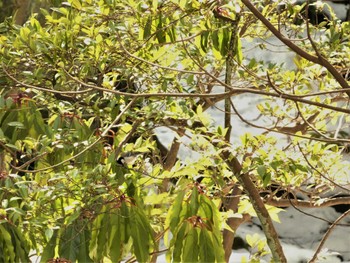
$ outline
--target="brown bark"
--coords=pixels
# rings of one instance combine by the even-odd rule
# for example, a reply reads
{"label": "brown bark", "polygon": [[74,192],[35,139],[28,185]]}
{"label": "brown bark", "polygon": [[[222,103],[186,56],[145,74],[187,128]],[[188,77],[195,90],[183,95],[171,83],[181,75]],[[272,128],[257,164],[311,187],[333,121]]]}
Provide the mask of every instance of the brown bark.
{"label": "brown bark", "polygon": [[[170,171],[176,162],[179,149],[181,144],[177,139],[176,137],[175,137],[170,148],[166,157],[165,162],[163,166],[164,170]],[[160,191],[161,192],[166,192],[170,181],[168,178],[164,178],[166,179],[163,179],[162,185]],[[185,131],[181,128],[180,128],[178,133],[181,134]]]}
{"label": "brown bark", "polygon": [[5,162],[5,151],[1,150],[0,153],[0,177],[7,174]]}
{"label": "brown bark", "polygon": [[329,207],[331,206],[345,204],[350,205],[350,196],[348,197],[337,197],[326,200],[324,202],[320,203],[315,203],[315,201],[308,201],[292,199],[281,199],[277,200],[273,199],[267,200],[265,203],[272,206],[281,207],[288,207],[292,206],[299,207],[310,208]]}
{"label": "brown bark", "polygon": [[[224,91],[229,92],[232,84],[232,76],[236,67],[235,68],[234,58],[237,52],[237,38],[239,37],[238,30],[238,26],[240,17],[237,13],[237,19],[230,21],[231,25],[231,36],[229,45],[228,52],[226,59],[225,82],[226,86]],[[225,261],[228,262],[232,252],[232,248],[234,240],[234,236],[235,232],[239,226],[244,220],[237,218],[229,218],[226,223],[230,227],[232,231],[225,229],[223,233],[223,244],[225,252]],[[231,96],[225,97],[225,106],[224,125],[227,130],[225,136],[225,141],[229,143],[231,138],[232,125],[231,118]],[[242,194],[242,189],[235,185],[232,191],[232,198],[224,198],[229,202],[226,204],[224,204],[227,210],[232,210],[237,213],[241,192]],[[224,17],[218,17],[222,19]]]}
{"label": "brown bark", "polygon": [[[223,242],[225,253],[225,261],[228,262],[230,258],[234,241],[234,235],[239,226],[240,225],[245,221],[244,218],[229,218],[226,223],[230,227],[232,231],[230,231],[226,229],[224,229],[223,234]],[[232,191],[231,195],[232,197],[228,197],[224,199],[228,201],[226,202],[225,202],[224,206],[226,210],[232,210],[235,212],[237,212],[241,194],[242,193],[242,189],[237,186],[235,186]]]}
{"label": "brown bark", "polygon": [[292,127],[276,127],[277,132],[278,131],[291,133],[296,134],[294,133],[300,132],[304,135],[308,128],[311,124],[316,118],[319,114],[319,111],[311,116],[306,120],[302,123],[299,123]]}
{"label": "brown bark", "polygon": [[[267,243],[270,249],[272,256],[273,261],[282,263],[287,262],[281,245],[279,240],[278,235],[275,229],[271,218],[263,202],[257,189],[251,179],[249,173],[242,174],[242,167],[240,163],[236,157],[231,154],[228,150],[224,150],[221,155],[221,156],[225,161],[232,171],[247,194],[257,215],[259,219],[265,235],[267,240]],[[216,143],[216,146],[221,146]]]}
{"label": "brown bark", "polygon": [[14,5],[12,0],[2,0],[2,3],[0,13],[0,22],[2,22],[8,17],[12,15],[14,9]]}
{"label": "brown bark", "polygon": [[[170,170],[174,165],[177,159],[177,155],[181,144],[177,139],[176,136],[173,140],[171,147],[169,151],[164,165],[164,169],[166,170]],[[180,132],[179,130],[179,134],[181,134],[184,132],[182,128]]]}
{"label": "brown bark", "polygon": [[14,16],[14,22],[19,25],[23,25],[26,21],[28,17],[30,9],[30,5],[31,1],[29,0],[16,0],[15,2],[16,12]]}

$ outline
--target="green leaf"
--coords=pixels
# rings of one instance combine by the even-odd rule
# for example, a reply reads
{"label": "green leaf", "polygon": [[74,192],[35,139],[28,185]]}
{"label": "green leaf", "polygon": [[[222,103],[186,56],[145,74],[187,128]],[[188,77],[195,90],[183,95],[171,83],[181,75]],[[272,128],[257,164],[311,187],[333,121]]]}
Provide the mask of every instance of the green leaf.
{"label": "green leaf", "polygon": [[163,27],[163,17],[161,13],[160,12],[158,16],[157,27],[156,36],[159,43],[160,44],[164,43],[166,42],[166,38],[165,33]]}
{"label": "green leaf", "polygon": [[220,46],[219,37],[218,33],[219,35],[219,30],[215,30],[214,32],[213,30],[211,37],[212,37],[212,41],[214,49],[218,50],[219,52],[220,50]]}
{"label": "green leaf", "polygon": [[25,237],[22,230],[21,230],[17,227],[11,227],[10,229],[11,235],[15,243],[16,259],[16,261],[25,262],[26,262],[30,261],[29,257],[29,253],[30,251],[28,242]]}
{"label": "green leaf", "polygon": [[9,262],[15,262],[16,255],[15,253],[15,249],[12,243],[11,235],[10,234],[4,226],[5,225],[0,224],[0,233],[2,237],[3,241],[0,248],[1,248],[4,254],[4,256],[8,263]]}
{"label": "green leaf", "polygon": [[[130,237],[131,233],[130,217],[130,213],[129,209],[125,203],[126,202],[123,202],[120,209],[121,216],[120,220],[121,220],[120,224],[121,228],[121,233],[120,231],[122,241],[125,243],[127,243]],[[125,231],[122,231],[123,230]]]}
{"label": "green leaf", "polygon": [[184,244],[184,238],[187,233],[187,232],[191,226],[186,222],[184,222],[180,227],[179,229],[174,235],[172,242],[174,245],[172,256],[174,262],[182,262],[181,257]]}
{"label": "green leaf", "polygon": [[30,35],[30,29],[26,27],[22,27],[20,30],[19,34],[22,40],[22,41],[26,42],[28,39],[29,33]]}
{"label": "green leaf", "polygon": [[148,39],[151,35],[152,23],[152,16],[149,16],[147,19],[147,21],[145,25],[143,31],[144,29],[143,34],[143,38],[144,40]]}
{"label": "green leaf", "polygon": [[228,52],[229,45],[230,39],[230,33],[228,28],[223,28],[222,30],[222,34],[220,38],[220,51],[222,56],[225,58]]}
{"label": "green leaf", "polygon": [[79,9],[79,10],[82,9],[82,6],[79,0],[71,0],[72,7]]}
{"label": "green leaf", "polygon": [[272,220],[276,222],[281,223],[281,222],[278,215],[280,212],[284,212],[286,211],[280,208],[267,205],[266,207]]}
{"label": "green leaf", "polygon": [[[213,209],[212,202],[208,197],[204,195],[200,195],[199,202],[200,202],[200,206],[199,211],[202,211],[202,213],[200,213],[200,216],[207,219],[207,226],[210,231],[214,230],[213,229],[214,220],[213,218],[214,214]],[[213,208],[216,209],[216,207]]]}
{"label": "green leaf", "polygon": [[170,209],[169,210],[165,224],[166,229],[168,226],[172,232],[173,231],[177,228],[180,220],[180,213],[183,208],[183,200],[185,195],[185,191],[180,191],[177,195]]}
{"label": "green leaf", "polygon": [[285,163],[281,160],[276,160],[278,161],[274,161],[270,163],[270,165],[276,172],[277,170],[280,166],[284,164]]}
{"label": "green leaf", "polygon": [[105,217],[108,217],[106,211],[106,207],[104,206],[101,210],[96,218],[93,223],[92,226],[91,238],[89,246],[89,256],[95,261],[100,261],[103,257],[103,246],[105,245],[106,241],[106,236],[107,228],[108,227],[103,224],[106,222]]}
{"label": "green leaf", "polygon": [[81,230],[80,237],[79,250],[77,258],[78,263],[79,262],[84,262],[88,263],[89,262],[93,262],[93,261],[89,256],[89,248],[90,234],[90,230],[86,228],[82,232]]}
{"label": "green leaf", "polygon": [[268,174],[267,172],[263,178],[263,186],[265,187],[269,185],[271,181],[271,173],[269,172]]}
{"label": "green leaf", "polygon": [[199,242],[200,246],[199,255],[199,261],[202,262],[215,262],[215,255],[214,251],[215,251],[213,244],[212,237],[211,238],[212,233],[208,232],[208,230],[204,228],[205,229],[201,229],[199,236]]}
{"label": "green leaf", "polygon": [[20,129],[24,129],[25,128],[23,124],[23,123],[16,121],[11,122],[7,123],[8,126],[15,127]]}
{"label": "green leaf", "polygon": [[200,44],[202,50],[206,53],[208,50],[208,45],[209,31],[205,31],[199,36],[201,37]]}
{"label": "green leaf", "polygon": [[199,253],[198,234],[198,229],[194,227],[192,227],[188,232],[185,238],[183,250],[182,262],[198,262]]}
{"label": "green leaf", "polygon": [[108,210],[104,216],[103,216],[100,227],[100,230],[98,234],[97,246],[98,250],[97,253],[97,257],[98,259],[102,259],[106,254],[107,246],[107,241],[108,234],[110,230],[109,219],[110,219],[109,212]]}
{"label": "green leaf", "polygon": [[225,253],[224,249],[222,245],[223,243],[222,238],[221,231],[217,231],[219,232],[214,232],[212,236],[213,241],[213,245],[214,249],[213,250],[215,254],[216,263],[217,262],[225,262]]}
{"label": "green leaf", "polygon": [[121,260],[122,250],[122,233],[124,232],[123,227],[124,227],[121,223],[119,212],[120,211],[114,211],[116,212],[112,212],[111,219],[111,223],[110,221],[111,227],[109,237],[109,242],[108,246],[109,250],[108,255],[109,255],[112,262],[118,262]]}
{"label": "green leaf", "polygon": [[[17,226],[11,225],[6,222],[0,225],[4,228],[0,229],[0,235],[4,235],[0,239],[0,251],[4,251],[4,255],[0,256],[0,261],[2,256],[8,259],[3,259],[4,262],[11,262],[12,254],[12,250],[13,250],[15,257],[13,262],[26,262],[30,261],[28,256],[29,252],[28,243],[25,237],[22,233],[24,231],[20,230],[19,230]],[[10,243],[8,243],[8,240],[9,236],[11,241],[11,246],[8,246]],[[6,233],[2,232],[4,231],[8,232]],[[4,247],[1,246],[4,245]],[[9,235],[6,234],[8,233]]]}
{"label": "green leaf", "polygon": [[257,167],[257,171],[259,175],[263,180],[266,173],[266,169],[265,165],[260,165]]}
{"label": "green leaf", "polygon": [[236,44],[236,49],[235,53],[238,64],[242,64],[243,60],[243,56],[242,47],[241,40],[239,36],[237,36],[236,39],[237,43]]}
{"label": "green leaf", "polygon": [[208,236],[209,234],[214,248],[213,251],[217,262],[225,262],[224,255],[224,250],[222,244],[222,233],[221,224],[222,226],[221,216],[219,210],[213,201],[208,197],[202,194],[200,197],[200,210],[204,211],[205,215],[201,217],[206,218],[205,222],[206,226],[202,231],[208,231]]}
{"label": "green leaf", "polygon": [[145,224],[148,224],[147,219],[137,207],[132,207],[130,211],[131,237],[132,237],[133,245],[134,252],[136,257],[139,262],[145,262],[149,261],[149,256],[150,256],[149,252],[150,244],[150,235],[151,237],[150,228]]}
{"label": "green leaf", "polygon": [[41,255],[41,261],[39,261],[43,263],[46,262],[51,258],[54,258],[55,256],[55,249],[57,245],[58,241],[58,236],[59,230],[57,229],[55,229],[52,236],[47,244],[44,249]]}
{"label": "green leaf", "polygon": [[79,252],[80,240],[80,234],[85,232],[79,230],[78,228],[77,230],[78,226],[74,224],[71,224],[65,228],[60,238],[59,251],[59,255],[60,257],[69,259],[74,262],[77,258]]}
{"label": "green leaf", "polygon": [[179,5],[180,9],[185,10],[186,4],[187,4],[187,0],[179,0],[178,3],[179,1]]}
{"label": "green leaf", "polygon": [[189,213],[188,217],[198,214],[197,213],[199,206],[199,201],[198,194],[199,196],[198,190],[196,186],[194,186],[192,191],[189,205],[190,211],[190,215]]}
{"label": "green leaf", "polygon": [[165,192],[166,193],[155,194],[149,195],[144,197],[144,198],[143,202],[148,205],[156,205],[161,204],[165,202],[166,202],[167,198],[169,195],[169,193]]}
{"label": "green leaf", "polygon": [[168,27],[167,34],[169,36],[170,40],[172,43],[176,42],[177,36],[176,27],[177,26],[173,25],[169,28]]}
{"label": "green leaf", "polygon": [[152,11],[156,11],[158,7],[158,0],[152,0]]}

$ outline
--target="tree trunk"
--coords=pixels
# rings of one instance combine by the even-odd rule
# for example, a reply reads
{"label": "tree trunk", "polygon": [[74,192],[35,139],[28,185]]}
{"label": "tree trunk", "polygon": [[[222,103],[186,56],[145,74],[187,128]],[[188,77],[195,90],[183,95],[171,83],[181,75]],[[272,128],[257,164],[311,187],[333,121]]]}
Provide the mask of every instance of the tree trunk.
{"label": "tree trunk", "polygon": [[[244,218],[229,218],[226,223],[230,227],[232,231],[225,229],[224,228],[223,235],[223,242],[225,253],[225,261],[228,262],[232,253],[232,248],[233,246],[235,233],[238,228],[245,220]],[[241,194],[242,193],[242,189],[237,186],[235,186],[230,194],[231,197],[224,198],[228,201],[227,202],[224,206],[227,210],[233,210],[233,212],[237,212]]]}
{"label": "tree trunk", "polygon": [[26,21],[30,12],[30,5],[31,1],[29,0],[15,0],[15,9],[16,9],[14,17],[14,22],[19,25],[23,25]]}

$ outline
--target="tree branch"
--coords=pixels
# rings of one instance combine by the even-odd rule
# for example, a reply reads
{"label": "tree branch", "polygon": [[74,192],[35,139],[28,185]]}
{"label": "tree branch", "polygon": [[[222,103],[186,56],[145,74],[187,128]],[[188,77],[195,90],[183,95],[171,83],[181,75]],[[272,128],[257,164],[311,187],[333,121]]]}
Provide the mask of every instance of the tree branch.
{"label": "tree branch", "polygon": [[[232,77],[233,71],[235,67],[234,62],[234,58],[236,54],[237,50],[237,38],[239,37],[238,30],[238,26],[240,18],[239,14],[237,14],[236,20],[231,22],[231,34],[227,57],[226,58],[225,81],[225,91],[228,92],[231,90],[232,81]],[[228,263],[232,251],[232,247],[234,239],[234,232],[245,219],[229,218],[227,221],[228,226],[233,230],[231,231],[224,229],[223,236],[223,241],[225,253],[225,259]],[[224,126],[227,130],[225,136],[226,142],[230,142],[232,126],[231,119],[231,97],[226,97],[224,105],[225,109],[224,114]],[[240,195],[242,191],[238,186],[234,186],[233,192],[234,198],[228,199],[227,209],[234,210],[232,211],[237,212],[240,199]]]}
{"label": "tree branch", "polygon": [[348,197],[339,197],[328,199],[322,202],[323,203],[312,201],[308,201],[293,199],[271,199],[264,201],[266,205],[267,204],[272,206],[281,207],[288,207],[293,206],[297,207],[310,208],[329,207],[337,205],[350,205],[350,196]]}
{"label": "tree branch", "polygon": [[349,209],[335,220],[333,224],[330,226],[329,227],[327,231],[323,237],[315,253],[312,258],[309,262],[310,263],[315,263],[317,259],[317,257],[322,248],[325,243],[325,242],[334,228],[338,223],[339,222],[348,215],[350,214],[350,209]]}
{"label": "tree branch", "polygon": [[[223,242],[225,253],[225,261],[228,262],[232,253],[232,249],[234,241],[234,235],[239,226],[245,221],[244,217],[240,218],[228,218],[227,220],[227,224],[231,229],[232,231],[225,229],[224,228],[223,235]],[[233,212],[237,212],[241,194],[242,193],[242,189],[236,185],[235,185],[230,194],[230,198],[226,197],[223,199],[226,201],[223,205],[226,211],[228,210],[232,210]]]}
{"label": "tree branch", "polygon": [[[62,69],[67,75],[70,78],[79,84],[85,87],[117,95],[123,96],[127,96],[133,98],[147,98],[154,97],[163,98],[167,97],[190,98],[215,98],[215,101],[219,101],[228,97],[239,94],[247,93],[267,96],[295,101],[339,112],[350,114],[350,110],[348,109],[338,107],[304,99],[300,96],[283,93],[282,94],[263,91],[255,88],[235,88],[231,87],[229,92],[203,94],[199,93],[134,93],[122,92],[105,88],[99,86],[86,83],[73,76],[67,71],[63,67]],[[18,80],[9,74],[7,74],[12,80],[21,85],[28,88],[39,90],[51,93],[58,93],[71,94],[84,93],[92,90],[78,91],[60,91],[49,89],[47,89],[32,85],[24,83]],[[215,80],[217,80],[216,76],[210,76]],[[226,87],[225,83],[222,84]],[[336,92],[341,92],[339,91],[333,91]],[[4,70],[5,74],[7,72]],[[218,82],[221,84],[223,82]]]}
{"label": "tree branch", "polygon": [[261,223],[269,247],[274,261],[282,263],[287,262],[281,245],[279,240],[278,235],[275,229],[271,218],[263,202],[257,189],[251,179],[249,173],[242,174],[242,167],[236,156],[234,156],[228,149],[224,150],[230,145],[221,145],[217,142],[213,142],[214,145],[222,149],[221,157],[227,164],[246,192]]}
{"label": "tree branch", "polygon": [[[300,56],[312,62],[320,65],[325,67],[337,81],[344,90],[350,88],[349,84],[347,82],[343,77],[331,63],[326,59],[322,56],[315,56],[307,52],[296,45],[286,37],[278,30],[274,27],[268,19],[264,17],[264,15],[256,8],[254,6],[249,0],[242,0],[242,3],[262,22],[277,38],[292,50]],[[345,92],[350,98],[350,91]]]}
{"label": "tree branch", "polygon": [[[224,91],[228,92],[231,90],[232,80],[232,76],[234,68],[234,58],[236,54],[237,50],[237,38],[239,37],[238,30],[238,25],[240,18],[239,14],[237,14],[237,16],[236,20],[231,22],[231,34],[230,41],[228,49],[228,53],[226,59],[225,82],[226,86]],[[232,128],[231,119],[231,97],[226,97],[225,100],[225,109],[224,126],[227,131],[225,135],[225,140],[230,143],[231,132]]]}
{"label": "tree branch", "polygon": [[232,107],[235,113],[239,118],[240,120],[248,125],[256,128],[263,129],[269,132],[273,132],[290,136],[292,136],[309,140],[319,141],[323,142],[334,143],[341,143],[339,142],[346,143],[350,143],[350,140],[342,139],[324,139],[315,137],[311,137],[297,134],[293,133],[299,131],[298,129],[303,127],[298,125],[291,127],[273,127],[271,128],[255,124],[245,119],[244,118],[238,111],[232,102]]}

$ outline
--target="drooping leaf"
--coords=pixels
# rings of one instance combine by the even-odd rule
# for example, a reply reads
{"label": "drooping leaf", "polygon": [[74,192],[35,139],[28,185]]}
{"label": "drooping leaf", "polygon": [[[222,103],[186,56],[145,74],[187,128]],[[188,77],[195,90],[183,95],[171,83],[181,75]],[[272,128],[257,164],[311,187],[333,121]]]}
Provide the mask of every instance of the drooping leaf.
{"label": "drooping leaf", "polygon": [[178,225],[180,221],[180,213],[183,207],[183,200],[185,195],[185,191],[180,191],[177,195],[170,209],[169,210],[167,218],[165,223],[165,227],[169,227],[171,231],[174,231]]}
{"label": "drooping leaf", "polygon": [[242,64],[243,60],[243,56],[242,45],[240,37],[237,34],[236,39],[236,49],[235,53],[238,64]]}
{"label": "drooping leaf", "polygon": [[70,223],[63,231],[62,235],[60,236],[59,251],[59,256],[63,258],[70,259],[68,260],[74,261],[76,260],[79,252],[80,240],[80,233],[84,233],[82,231],[78,232],[77,225],[71,224]]}
{"label": "drooping leaf", "polygon": [[187,216],[189,217],[197,214],[198,209],[200,204],[199,203],[199,195],[198,190],[196,186],[194,186],[192,191],[191,194],[189,206],[190,212],[191,213]]}
{"label": "drooping leaf", "polygon": [[106,213],[106,207],[103,207],[100,211],[99,215],[96,217],[92,225],[91,240],[90,239],[89,250],[89,255],[94,261],[98,261],[102,259],[104,250],[103,248],[106,243],[106,240],[107,226],[104,225],[104,222],[108,222],[104,219],[109,216]]}
{"label": "drooping leaf", "polygon": [[212,233],[211,233],[206,229],[204,228],[203,230],[202,228],[199,234],[199,242],[200,246],[199,253],[199,261],[202,262],[215,262],[215,249],[213,245],[213,242],[211,237]]}
{"label": "drooping leaf", "polygon": [[152,235],[151,228],[146,217],[141,210],[137,207],[131,207],[130,214],[130,221],[131,229],[130,227],[131,233],[132,241],[134,252],[136,257],[139,262],[148,262],[150,255],[150,245],[152,241]]}
{"label": "drooping leaf", "polygon": [[50,259],[55,257],[55,249],[58,243],[58,239],[59,229],[55,229],[49,241],[43,251],[41,255],[41,261],[42,263],[46,262]]}
{"label": "drooping leaf", "polygon": [[206,53],[208,50],[208,45],[209,31],[205,31],[200,35],[201,39],[200,41],[201,49]]}
{"label": "drooping leaf", "polygon": [[6,262],[15,262],[16,260],[15,248],[13,245],[10,233],[7,230],[4,226],[5,225],[0,224],[0,231],[2,238],[3,242],[0,245],[3,247],[1,247],[4,254],[3,256]]}
{"label": "drooping leaf", "polygon": [[199,230],[195,227],[191,227],[184,238],[184,243],[182,261],[185,262],[198,262],[199,254],[199,246],[200,246],[198,242],[198,232]]}
{"label": "drooping leaf", "polygon": [[260,165],[257,167],[257,171],[259,175],[261,178],[262,179],[263,179],[266,173],[266,169],[265,165]]}
{"label": "drooping leaf", "polygon": [[86,263],[93,262],[93,261],[89,256],[89,247],[90,235],[90,231],[89,229],[85,229],[81,231],[80,236],[80,242],[78,247],[79,251],[78,253],[77,260],[79,262],[88,262]]}
{"label": "drooping leaf", "polygon": [[149,16],[147,19],[145,26],[143,30],[144,30],[143,33],[143,38],[144,40],[148,39],[151,35],[152,31],[151,33],[152,25],[152,16]]}
{"label": "drooping leaf", "polygon": [[179,228],[179,229],[177,232],[173,233],[173,238],[171,242],[173,245],[173,249],[168,251],[171,252],[172,250],[172,258],[174,262],[181,262],[181,257],[184,243],[184,237],[187,233],[189,225],[187,223],[183,223]]}
{"label": "drooping leaf", "polygon": [[110,257],[112,262],[118,262],[121,260],[122,250],[123,245],[122,242],[122,233],[124,232],[123,227],[124,227],[121,223],[119,211],[115,211],[114,213],[112,212],[111,216],[111,220],[110,222],[111,226],[108,243],[108,254]]}

